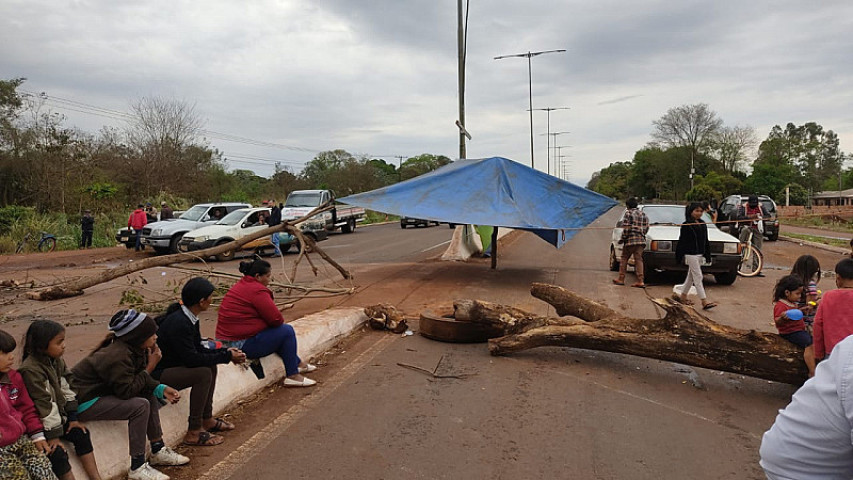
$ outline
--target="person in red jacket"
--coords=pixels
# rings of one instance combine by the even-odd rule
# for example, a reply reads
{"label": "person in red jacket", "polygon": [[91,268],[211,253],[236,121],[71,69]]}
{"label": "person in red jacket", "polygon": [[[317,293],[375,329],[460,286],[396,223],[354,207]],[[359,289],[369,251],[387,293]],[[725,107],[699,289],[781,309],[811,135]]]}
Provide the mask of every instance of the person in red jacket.
{"label": "person in red jacket", "polygon": [[28,394],[23,380],[20,374],[12,368],[14,360],[13,352],[16,347],[16,342],[13,337],[0,329],[0,478],[12,480],[57,480],[46,454],[50,452],[50,447],[46,440],[43,427],[34,404]]}
{"label": "person in red jacket", "polygon": [[316,366],[302,361],[297,354],[297,342],[294,330],[284,319],[274,301],[272,292],[267,288],[271,278],[271,264],[259,258],[240,262],[239,270],[244,276],[226,294],[220,306],[215,334],[216,338],[228,346],[241,349],[248,359],[257,359],[275,353],[283,360],[286,372],[284,386],[293,387],[305,387],[315,385],[317,382],[301,375],[316,370]]}
{"label": "person in red jacket", "polygon": [[133,229],[136,235],[135,251],[139,251],[144,248],[141,242],[141,236],[143,227],[148,223],[146,214],[144,210],[144,206],[140,203],[137,207],[131,214],[128,221],[128,227]]}

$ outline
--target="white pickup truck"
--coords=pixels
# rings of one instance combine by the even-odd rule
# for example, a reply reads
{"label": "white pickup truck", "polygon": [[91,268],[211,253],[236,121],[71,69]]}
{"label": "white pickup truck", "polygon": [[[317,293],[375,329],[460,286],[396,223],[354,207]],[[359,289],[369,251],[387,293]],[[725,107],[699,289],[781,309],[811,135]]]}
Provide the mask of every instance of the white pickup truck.
{"label": "white pickup truck", "polygon": [[141,241],[143,245],[153,247],[156,253],[178,253],[178,245],[183,235],[190,231],[197,229],[206,225],[211,225],[238,209],[252,207],[248,204],[228,202],[224,203],[206,203],[194,205],[178,218],[160,221],[148,224],[143,228]]}
{"label": "white pickup truck", "polygon": [[[328,190],[299,190],[291,193],[287,198],[282,211],[282,220],[287,221],[302,217],[318,206],[334,199],[333,193]],[[326,231],[331,232],[339,229],[344,233],[351,233],[355,231],[357,223],[364,221],[365,209],[358,207],[347,207],[336,205],[332,210],[318,214],[314,218],[321,220],[325,226]]]}

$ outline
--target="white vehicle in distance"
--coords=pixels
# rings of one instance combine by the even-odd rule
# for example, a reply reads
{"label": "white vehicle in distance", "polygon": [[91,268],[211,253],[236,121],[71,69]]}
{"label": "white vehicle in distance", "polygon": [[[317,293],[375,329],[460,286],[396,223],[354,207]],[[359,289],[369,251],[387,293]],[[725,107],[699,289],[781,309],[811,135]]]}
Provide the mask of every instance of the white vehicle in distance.
{"label": "white vehicle in distance", "polygon": [[212,225],[234,211],[239,209],[252,207],[245,203],[227,203],[207,203],[194,205],[178,218],[154,222],[145,226],[142,230],[142,244],[146,246],[152,246],[157,253],[177,253],[181,237],[188,232],[206,225]]}
{"label": "white vehicle in distance", "polygon": [[[282,210],[282,220],[287,221],[299,218],[307,214],[313,209],[330,201],[334,200],[334,193],[329,190],[301,190],[291,192],[288,196]],[[342,233],[354,233],[357,223],[364,221],[365,209],[358,207],[348,207],[336,204],[331,210],[316,215],[311,219],[322,222],[326,231],[331,232],[340,229]]]}
{"label": "white vehicle in distance", "polygon": [[[675,252],[680,233],[680,224],[685,223],[685,206],[677,205],[661,205],[652,204],[638,206],[649,218],[649,229],[646,235],[646,247],[643,254],[643,259],[646,282],[658,271],[687,271],[687,265],[676,263]],[[712,262],[702,267],[703,273],[713,274],[717,284],[730,285],[735,282],[741,257],[741,245],[738,239],[721,231],[712,222],[706,213],[701,219],[707,223]],[[622,245],[618,243],[622,235],[622,223],[623,213],[612,232],[609,267],[613,271],[619,271],[622,252]]]}

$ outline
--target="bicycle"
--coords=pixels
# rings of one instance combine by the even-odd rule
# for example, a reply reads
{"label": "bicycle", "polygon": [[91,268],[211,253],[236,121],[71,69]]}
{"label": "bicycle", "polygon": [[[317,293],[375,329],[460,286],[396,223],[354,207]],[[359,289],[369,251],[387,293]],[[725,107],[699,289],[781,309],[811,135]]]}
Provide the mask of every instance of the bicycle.
{"label": "bicycle", "polygon": [[741,244],[741,259],[737,270],[738,275],[745,277],[752,277],[758,275],[761,271],[763,267],[763,255],[760,250],[753,245],[752,241],[754,233],[753,228],[745,227],[749,229],[749,234],[746,242]]}
{"label": "bicycle", "polygon": [[[57,238],[52,234],[41,232],[41,237],[37,245],[37,250],[40,252],[52,252],[56,249]],[[27,233],[20,242],[19,241],[16,247],[16,254],[22,253],[24,250],[31,237],[31,233]]]}

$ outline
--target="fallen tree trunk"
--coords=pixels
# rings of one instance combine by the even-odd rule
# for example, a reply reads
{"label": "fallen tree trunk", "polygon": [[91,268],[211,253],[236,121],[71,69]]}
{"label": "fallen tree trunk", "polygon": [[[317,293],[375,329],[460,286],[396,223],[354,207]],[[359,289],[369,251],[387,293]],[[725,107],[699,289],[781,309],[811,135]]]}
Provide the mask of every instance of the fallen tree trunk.
{"label": "fallen tree trunk", "polygon": [[716,323],[691,308],[668,299],[652,299],[654,303],[667,313],[662,318],[630,318],[560,287],[544,284],[533,284],[531,294],[550,303],[562,317],[556,318],[537,316],[514,308],[477,301],[462,301],[454,303],[456,310],[466,321],[504,325],[505,336],[488,340],[491,355],[502,355],[543,346],[559,346],[612,352],[670,361],[693,366],[741,374],[784,383],[799,385],[807,378],[807,368],[803,360],[803,351],[778,335],[750,330],[744,330]]}
{"label": "fallen tree trunk", "polygon": [[325,254],[310,237],[303,236],[296,226],[315,215],[330,209],[332,205],[322,205],[301,218],[264,229],[231,242],[206,249],[147,258],[136,262],[126,264],[106,270],[98,274],[85,277],[63,284],[28,293],[26,297],[36,300],[53,300],[82,295],[84,290],[91,287],[137,271],[160,266],[165,266],[209,257],[232,251],[236,251],[249,242],[276,232],[285,231],[301,238],[301,251],[308,247],[332,264],[346,279],[351,278],[351,274]]}

